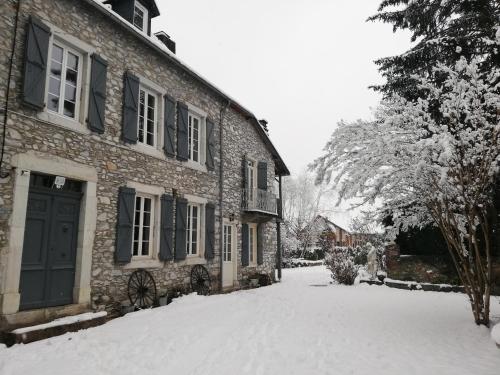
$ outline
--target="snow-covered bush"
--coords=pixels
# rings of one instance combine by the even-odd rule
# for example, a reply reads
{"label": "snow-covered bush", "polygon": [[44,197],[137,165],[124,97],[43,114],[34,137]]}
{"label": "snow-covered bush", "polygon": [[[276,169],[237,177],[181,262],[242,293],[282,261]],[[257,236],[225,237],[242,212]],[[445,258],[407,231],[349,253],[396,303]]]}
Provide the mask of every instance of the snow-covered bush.
{"label": "snow-covered bush", "polygon": [[355,249],[347,247],[336,247],[325,254],[325,266],[332,272],[331,276],[333,280],[341,284],[349,285],[353,285],[358,273],[360,266],[355,261],[357,253]]}

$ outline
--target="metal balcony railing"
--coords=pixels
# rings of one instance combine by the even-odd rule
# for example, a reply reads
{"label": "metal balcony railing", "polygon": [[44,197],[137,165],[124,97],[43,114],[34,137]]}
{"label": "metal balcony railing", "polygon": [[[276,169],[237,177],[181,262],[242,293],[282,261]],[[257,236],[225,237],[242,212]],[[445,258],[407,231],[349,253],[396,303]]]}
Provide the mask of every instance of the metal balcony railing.
{"label": "metal balcony railing", "polygon": [[253,189],[242,189],[242,209],[245,211],[254,211],[277,215],[277,200],[276,195],[272,193],[265,190],[255,188]]}

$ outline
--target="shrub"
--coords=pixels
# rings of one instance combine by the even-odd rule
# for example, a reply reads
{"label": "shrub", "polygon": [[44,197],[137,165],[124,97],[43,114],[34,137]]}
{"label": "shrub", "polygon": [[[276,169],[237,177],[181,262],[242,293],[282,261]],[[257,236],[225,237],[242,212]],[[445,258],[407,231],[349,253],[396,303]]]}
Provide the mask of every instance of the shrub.
{"label": "shrub", "polygon": [[329,251],[325,256],[325,265],[332,273],[332,279],[340,284],[353,285],[358,273],[359,265],[356,264],[355,259],[356,252],[352,248],[342,247],[336,247]]}
{"label": "shrub", "polygon": [[356,265],[366,265],[367,263],[368,248],[365,246],[361,246],[363,247],[358,246],[352,250],[353,252],[353,260]]}

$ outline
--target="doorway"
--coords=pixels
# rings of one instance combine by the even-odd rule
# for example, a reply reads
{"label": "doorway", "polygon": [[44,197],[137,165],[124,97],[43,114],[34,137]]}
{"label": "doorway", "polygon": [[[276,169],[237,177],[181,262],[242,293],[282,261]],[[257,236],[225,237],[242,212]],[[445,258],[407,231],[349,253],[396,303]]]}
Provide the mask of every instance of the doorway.
{"label": "doorway", "polygon": [[57,176],[31,173],[30,180],[22,256],[19,290],[21,296],[20,309],[23,310],[64,305],[73,303],[73,291],[75,280],[75,269],[79,218],[82,195],[82,182],[74,180],[55,178]]}

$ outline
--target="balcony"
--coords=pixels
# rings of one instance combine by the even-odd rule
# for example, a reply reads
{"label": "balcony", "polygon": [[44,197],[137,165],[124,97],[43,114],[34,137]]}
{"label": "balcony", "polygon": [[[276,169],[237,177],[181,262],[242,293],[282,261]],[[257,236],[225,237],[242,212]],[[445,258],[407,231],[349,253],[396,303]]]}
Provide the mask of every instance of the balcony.
{"label": "balcony", "polygon": [[265,190],[255,188],[253,189],[242,189],[242,210],[248,212],[261,213],[276,216],[278,215],[277,210],[277,200],[276,196],[272,193]]}

